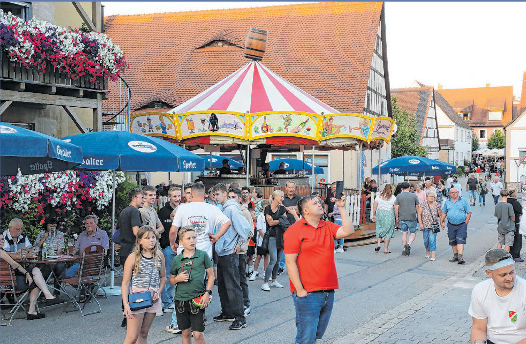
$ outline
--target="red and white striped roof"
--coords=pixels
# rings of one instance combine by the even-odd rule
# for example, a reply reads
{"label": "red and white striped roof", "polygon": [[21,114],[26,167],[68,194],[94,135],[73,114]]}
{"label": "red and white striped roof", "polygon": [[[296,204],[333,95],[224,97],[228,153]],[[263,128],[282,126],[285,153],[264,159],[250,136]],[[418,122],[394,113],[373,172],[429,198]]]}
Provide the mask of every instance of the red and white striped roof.
{"label": "red and white striped roof", "polygon": [[219,110],[246,113],[253,113],[271,111],[296,111],[320,114],[329,114],[338,113],[338,111],[310,95],[273,72],[259,62],[252,61],[210,88],[173,109],[168,113],[179,114],[196,111]]}

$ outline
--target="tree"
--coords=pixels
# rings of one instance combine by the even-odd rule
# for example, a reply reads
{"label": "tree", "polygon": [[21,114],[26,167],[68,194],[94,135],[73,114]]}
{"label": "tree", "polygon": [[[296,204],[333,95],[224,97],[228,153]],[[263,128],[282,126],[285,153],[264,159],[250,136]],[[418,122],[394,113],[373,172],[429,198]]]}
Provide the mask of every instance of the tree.
{"label": "tree", "polygon": [[478,137],[477,139],[476,135],[473,135],[472,138],[472,151],[475,151],[479,149],[479,146],[480,148]]}
{"label": "tree", "polygon": [[410,113],[402,109],[397,103],[396,97],[392,97],[393,118],[395,121],[397,127],[397,131],[393,136],[391,142],[391,154],[393,159],[402,156],[420,156],[425,157],[427,154],[427,147],[420,146],[421,136],[417,128],[417,124],[416,115]]}
{"label": "tree", "polygon": [[490,149],[500,149],[505,147],[505,138],[501,131],[499,130],[495,130],[492,135],[488,141],[487,147]]}

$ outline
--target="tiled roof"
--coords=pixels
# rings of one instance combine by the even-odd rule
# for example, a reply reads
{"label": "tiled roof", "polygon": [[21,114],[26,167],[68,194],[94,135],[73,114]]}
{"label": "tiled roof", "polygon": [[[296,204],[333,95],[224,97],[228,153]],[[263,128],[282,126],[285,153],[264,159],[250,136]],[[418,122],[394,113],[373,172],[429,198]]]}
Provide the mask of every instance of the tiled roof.
{"label": "tiled roof", "polygon": [[471,129],[471,128],[467,122],[463,120],[460,116],[446,99],[441,95],[439,91],[435,91],[435,102],[438,107],[442,110],[451,121],[457,125],[464,128]]}
{"label": "tiled roof", "polygon": [[[268,31],[268,43],[262,63],[271,70],[303,90],[339,111],[362,113],[374,46],[381,14],[384,3],[335,2],[331,3],[314,3],[252,8],[121,16],[106,17],[106,34],[123,49],[130,67],[122,76],[132,89],[132,110],[143,107],[154,101],[160,101],[175,107],[223,79],[247,63],[242,47],[250,28],[255,27]],[[226,47],[207,46],[214,41],[226,41]]]}
{"label": "tiled roof", "polygon": [[[486,86],[487,87],[458,89],[442,89],[438,92],[450,103],[457,112],[465,111],[471,113],[470,121],[465,121],[472,127],[503,127],[512,121],[513,111],[513,86],[492,87]],[[497,120],[489,120],[488,115],[488,111],[503,111],[503,118],[501,121]]]}
{"label": "tiled roof", "polygon": [[425,87],[406,88],[396,89],[391,89],[391,95],[397,98],[397,104],[403,109],[416,116],[417,124],[417,128],[421,134],[421,137],[424,137],[430,101],[430,98],[433,94],[433,86],[427,86]]}

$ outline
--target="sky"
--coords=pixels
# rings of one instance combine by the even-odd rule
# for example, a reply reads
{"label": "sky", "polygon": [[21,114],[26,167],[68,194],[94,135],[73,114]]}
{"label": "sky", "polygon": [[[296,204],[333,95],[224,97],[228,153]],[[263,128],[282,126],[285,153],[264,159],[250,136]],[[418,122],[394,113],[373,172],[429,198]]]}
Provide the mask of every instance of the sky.
{"label": "sky", "polygon": [[[526,27],[523,23],[523,17],[526,12],[526,2],[387,2],[385,6],[386,20],[388,66],[389,70],[391,88],[410,87],[415,80],[427,85],[436,86],[441,85],[445,88],[463,88],[491,86],[514,86],[514,96],[520,97],[522,85],[523,73],[526,69],[526,44],[523,43]],[[120,14],[135,14],[265,6],[291,4],[295,2],[103,2],[105,16]]]}

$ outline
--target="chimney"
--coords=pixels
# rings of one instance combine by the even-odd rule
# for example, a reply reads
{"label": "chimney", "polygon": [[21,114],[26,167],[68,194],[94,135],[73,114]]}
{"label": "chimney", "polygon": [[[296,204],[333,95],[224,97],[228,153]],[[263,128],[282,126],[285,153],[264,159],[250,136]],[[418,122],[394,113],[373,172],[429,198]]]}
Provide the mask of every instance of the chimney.
{"label": "chimney", "polygon": [[490,87],[490,84],[488,83],[487,82],[486,87]]}
{"label": "chimney", "polygon": [[438,84],[438,88],[437,86],[438,90],[442,90],[443,86],[440,84]]}
{"label": "chimney", "polygon": [[526,72],[523,72],[522,88],[521,95],[519,110],[521,114],[524,108],[525,110],[526,106]]}

